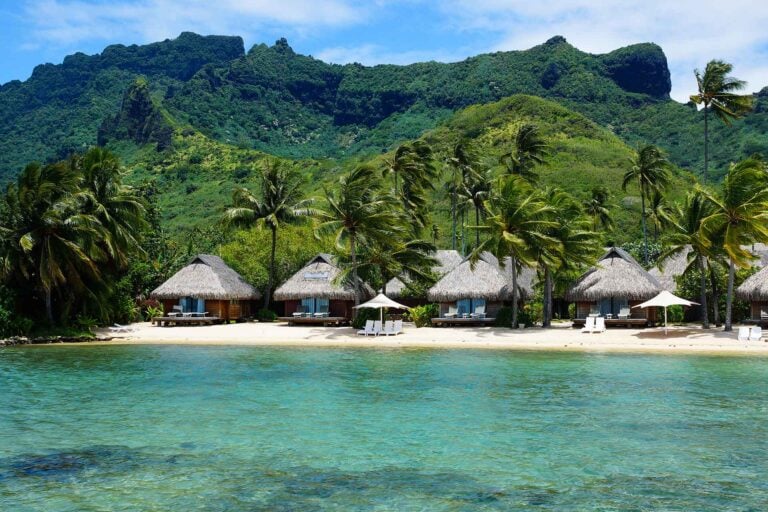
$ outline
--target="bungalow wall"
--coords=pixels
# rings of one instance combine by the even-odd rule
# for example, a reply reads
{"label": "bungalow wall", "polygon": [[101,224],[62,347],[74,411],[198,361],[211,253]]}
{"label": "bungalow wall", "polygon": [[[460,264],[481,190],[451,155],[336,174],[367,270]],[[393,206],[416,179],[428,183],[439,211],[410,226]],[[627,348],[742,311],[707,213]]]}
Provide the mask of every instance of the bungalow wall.
{"label": "bungalow wall", "polygon": [[[504,306],[504,302],[500,301],[486,301],[486,317],[495,318],[499,310]],[[449,302],[442,302],[439,304],[440,308],[440,317],[444,317],[449,311],[449,308],[453,307],[454,309],[457,305],[457,301],[453,301]]]}
{"label": "bungalow wall", "polygon": [[753,320],[765,320],[768,313],[768,301],[752,301],[750,304],[750,318]]}
{"label": "bungalow wall", "polygon": [[[645,319],[655,322],[656,320],[656,308],[636,308],[632,307],[645,302],[638,300],[630,300],[628,303],[630,318]],[[593,311],[598,312],[600,311],[600,305],[599,301],[578,301],[576,304],[576,318],[583,319],[590,315]]]}
{"label": "bungalow wall", "polygon": [[[351,320],[354,316],[354,301],[350,300],[329,300],[329,316],[334,317],[342,317]],[[298,310],[302,303],[302,299],[298,299],[294,300],[288,300],[284,301],[284,316],[288,317]]]}
{"label": "bungalow wall", "polygon": [[[209,316],[216,316],[226,321],[246,319],[253,316],[256,311],[253,300],[205,300],[205,310]],[[163,309],[166,314],[173,311],[173,307],[180,304],[180,299],[162,299]]]}

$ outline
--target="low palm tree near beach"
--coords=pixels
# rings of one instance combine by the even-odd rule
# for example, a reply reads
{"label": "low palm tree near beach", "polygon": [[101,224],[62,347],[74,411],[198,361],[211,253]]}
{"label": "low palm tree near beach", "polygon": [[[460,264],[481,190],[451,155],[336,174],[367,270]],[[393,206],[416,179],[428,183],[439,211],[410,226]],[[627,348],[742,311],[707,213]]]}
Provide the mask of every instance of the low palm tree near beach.
{"label": "low palm tree near beach", "polygon": [[362,246],[382,245],[393,239],[398,239],[397,230],[401,229],[402,223],[396,200],[392,196],[381,191],[379,173],[371,166],[363,165],[342,176],[335,191],[326,191],[327,208],[318,212],[320,223],[316,229],[318,235],[331,234],[335,236],[336,248],[349,258],[355,296],[355,305],[360,304],[360,282],[358,272],[358,257]]}
{"label": "low palm tree near beach", "polygon": [[552,218],[553,208],[547,204],[542,196],[522,177],[511,175],[501,179],[499,188],[487,202],[488,215],[483,226],[479,228],[488,233],[488,238],[482,242],[471,255],[471,261],[476,262],[484,251],[489,251],[501,261],[510,256],[512,281],[512,327],[517,328],[519,291],[517,277],[522,266],[534,267],[537,263],[537,256],[556,252],[559,241],[547,233],[548,230],[556,227],[556,223]]}
{"label": "low palm tree near beach", "polygon": [[729,63],[719,60],[712,60],[707,64],[702,74],[698,69],[694,71],[697,84],[697,93],[690,96],[690,100],[698,105],[702,105],[704,120],[704,165],[703,180],[705,184],[709,179],[709,136],[708,117],[710,111],[726,125],[730,125],[732,121],[741,117],[751,110],[753,99],[751,95],[741,95],[736,93],[746,87],[746,82],[730,76],[733,66]]}
{"label": "low palm tree near beach", "polygon": [[224,214],[225,223],[243,227],[264,226],[271,231],[271,239],[268,284],[264,294],[264,309],[269,307],[272,291],[275,284],[276,261],[275,261],[278,232],[281,225],[294,222],[300,218],[316,214],[316,210],[311,207],[312,199],[303,198],[300,176],[296,170],[280,160],[270,159],[265,162],[260,179],[260,195],[256,196],[246,188],[238,188],[233,193],[233,205]]}
{"label": "low palm tree near beach", "polygon": [[728,279],[726,303],[725,331],[732,331],[732,312],[733,292],[736,267],[745,268],[751,264],[753,256],[744,246],[755,243],[768,243],[768,166],[762,158],[754,156],[732,165],[723,183],[721,193],[717,195],[708,195],[715,207],[715,212],[702,221],[708,231],[719,234],[723,241],[723,248],[728,258]]}
{"label": "low palm tree near beach", "polygon": [[645,145],[640,148],[630,162],[630,166],[623,176],[622,189],[626,191],[629,185],[634,184],[638,185],[641,202],[641,219],[644,245],[643,254],[644,265],[648,266],[648,239],[646,217],[646,201],[653,193],[663,191],[670,184],[669,163],[661,150],[653,145]]}

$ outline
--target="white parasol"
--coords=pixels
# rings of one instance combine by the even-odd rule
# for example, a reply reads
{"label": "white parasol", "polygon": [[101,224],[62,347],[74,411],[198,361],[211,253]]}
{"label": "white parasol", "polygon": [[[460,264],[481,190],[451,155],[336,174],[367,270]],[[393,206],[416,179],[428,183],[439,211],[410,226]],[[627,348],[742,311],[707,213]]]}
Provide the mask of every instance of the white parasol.
{"label": "white parasol", "polygon": [[694,305],[698,305],[698,303],[684,299],[675,295],[668,291],[664,290],[650,300],[635,306],[632,308],[660,307],[664,307],[664,323],[665,335],[667,331],[667,307],[674,305],[690,306]]}
{"label": "white parasol", "polygon": [[367,308],[380,309],[380,318],[383,323],[383,308],[406,309],[410,309],[409,307],[398,303],[387,297],[386,295],[380,293],[372,299],[353,308]]}

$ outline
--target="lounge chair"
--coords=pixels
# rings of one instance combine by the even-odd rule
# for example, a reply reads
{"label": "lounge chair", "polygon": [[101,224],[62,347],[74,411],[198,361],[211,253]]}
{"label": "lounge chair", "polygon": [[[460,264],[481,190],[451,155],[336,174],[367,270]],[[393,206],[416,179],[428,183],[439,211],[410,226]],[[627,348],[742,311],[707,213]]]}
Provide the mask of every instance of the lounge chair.
{"label": "lounge chair", "polygon": [[394,323],[394,335],[401,334],[403,331],[402,327],[403,325],[403,321],[401,320],[395,320]]}
{"label": "lounge chair", "polygon": [[737,339],[740,341],[746,341],[750,339],[750,328],[748,327],[739,327],[738,332]]}
{"label": "lounge chair", "polygon": [[172,307],[172,311],[168,313],[168,317],[178,317],[183,316],[183,307],[180,305],[175,305]]}
{"label": "lounge chair", "polygon": [[448,310],[448,312],[444,314],[444,318],[455,318],[457,315],[458,311],[456,306],[449,305]]}
{"label": "lounge chair", "polygon": [[396,334],[395,332],[394,325],[394,321],[390,320],[386,320],[388,321],[385,321],[382,333],[383,334],[387,336]]}
{"label": "lounge chair", "polygon": [[606,331],[605,317],[600,316],[595,319],[595,325],[593,331],[592,329],[593,334],[594,332],[601,333]]}
{"label": "lounge chair", "polygon": [[760,341],[762,338],[762,328],[758,326],[751,328],[749,338],[750,341]]}
{"label": "lounge chair", "polygon": [[114,325],[109,328],[111,332],[116,333],[124,333],[135,332],[136,328],[132,326],[127,325],[123,325],[115,323]]}
{"label": "lounge chair", "polygon": [[583,328],[581,330],[582,333],[588,333],[593,331],[595,326],[595,318],[597,317],[588,316],[585,320],[585,324]]}
{"label": "lounge chair", "polygon": [[484,304],[483,305],[479,305],[475,307],[475,311],[469,316],[472,318],[485,318],[486,316],[486,308]]}
{"label": "lounge chair", "polygon": [[305,312],[304,310],[304,306],[297,306],[297,309],[292,314],[293,317],[303,317]]}
{"label": "lounge chair", "polygon": [[627,307],[622,307],[619,312],[617,316],[618,319],[629,319],[631,314],[630,311],[631,310]]}
{"label": "lounge chair", "polygon": [[373,326],[373,334],[376,336],[382,334],[382,322],[379,320],[375,320]]}
{"label": "lounge chair", "polygon": [[366,336],[370,334],[374,335],[374,321],[372,320],[366,320],[366,325],[365,323],[364,329],[358,331],[357,334],[360,335],[364,335]]}

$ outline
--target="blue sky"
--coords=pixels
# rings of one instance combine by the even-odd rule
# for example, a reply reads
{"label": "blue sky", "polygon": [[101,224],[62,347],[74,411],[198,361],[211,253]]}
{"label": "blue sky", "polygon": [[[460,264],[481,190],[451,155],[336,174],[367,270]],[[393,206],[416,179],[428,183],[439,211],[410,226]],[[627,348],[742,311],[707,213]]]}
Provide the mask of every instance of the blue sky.
{"label": "blue sky", "polygon": [[98,53],[109,43],[140,44],[176,37],[182,31],[243,36],[247,48],[259,42],[271,44],[279,37],[286,37],[295,51],[333,62],[389,63],[402,64],[425,60],[454,61],[484,52],[525,49],[541,43],[554,35],[563,35],[573,45],[587,52],[603,53],[628,44],[651,41],[663,46],[672,72],[674,98],[684,102],[695,87],[692,70],[717,57],[734,64],[734,75],[749,82],[748,91],[757,91],[768,84],[768,2],[752,0],[713,1],[709,0],[647,0],[643,2],[624,0],[436,0],[224,0],[21,0],[0,2],[0,83],[29,77],[35,65],[46,62],[58,63],[73,52]]}

